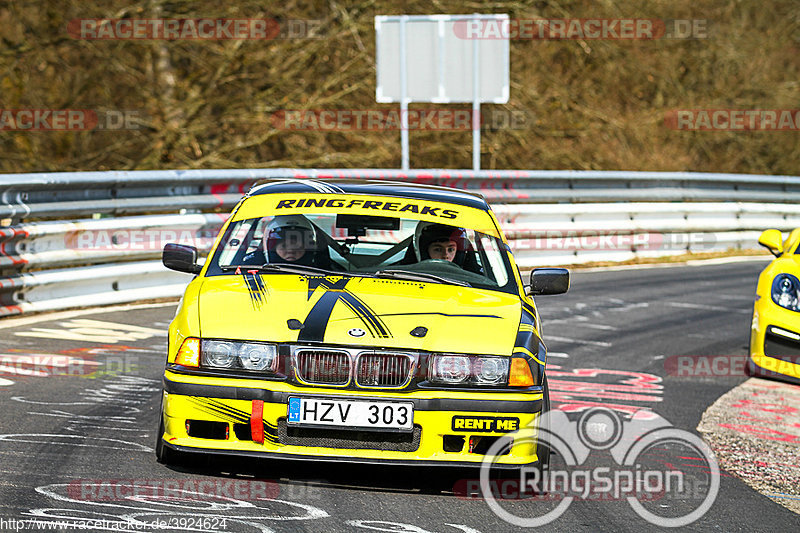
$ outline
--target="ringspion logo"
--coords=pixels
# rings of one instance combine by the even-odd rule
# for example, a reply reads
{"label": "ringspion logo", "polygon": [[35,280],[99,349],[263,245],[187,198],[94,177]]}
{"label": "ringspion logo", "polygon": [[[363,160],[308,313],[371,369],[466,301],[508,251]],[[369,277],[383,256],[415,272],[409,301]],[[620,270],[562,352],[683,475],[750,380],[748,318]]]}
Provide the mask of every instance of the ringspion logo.
{"label": "ringspion logo", "polygon": [[[651,413],[635,414],[625,422],[611,409],[597,407],[584,412],[578,420],[570,420],[564,411],[551,410],[537,418],[538,429],[528,428],[512,434],[509,439],[498,439],[489,447],[481,466],[479,483],[469,482],[455,487],[457,494],[467,497],[481,496],[492,511],[506,522],[521,527],[539,527],[556,520],[576,501],[612,501],[625,500],[640,517],[651,524],[662,527],[683,527],[699,519],[711,508],[718,494],[720,483],[720,470],[713,451],[699,436],[673,426],[665,419]],[[490,472],[497,461],[510,451],[511,446],[518,448],[535,447],[537,454],[555,452],[564,464],[523,467],[518,471],[518,476],[502,483],[492,482]],[[537,504],[524,507],[503,505],[505,499],[534,499]]]}

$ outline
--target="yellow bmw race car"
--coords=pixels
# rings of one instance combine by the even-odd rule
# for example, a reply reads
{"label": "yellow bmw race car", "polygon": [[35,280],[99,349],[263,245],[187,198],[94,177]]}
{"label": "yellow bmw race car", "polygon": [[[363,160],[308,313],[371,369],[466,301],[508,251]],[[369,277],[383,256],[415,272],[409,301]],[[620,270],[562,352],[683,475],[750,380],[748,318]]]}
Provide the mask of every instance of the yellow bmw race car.
{"label": "yellow bmw race car", "polygon": [[491,450],[498,468],[543,467],[549,458],[534,438],[515,439],[520,430],[535,431],[541,413],[550,407],[545,368],[547,356],[532,295],[566,293],[570,273],[558,268],[535,269],[526,288],[494,213],[480,195],[448,188],[379,181],[275,180],[255,185],[235,207],[202,267],[195,248],[171,243],[164,248],[163,263],[170,268],[196,275],[186,290],[169,331],[161,417],[156,449],[158,461],[167,463],[189,452],[314,460],[461,466],[480,464]]}
{"label": "yellow bmw race car", "polygon": [[751,329],[750,356],[747,367],[748,375],[769,377],[800,384],[800,228],[792,231],[786,240],[782,240],[781,231],[774,229],[764,231],[759,239],[759,243],[769,249],[776,257],[761,273],[758,282]]}

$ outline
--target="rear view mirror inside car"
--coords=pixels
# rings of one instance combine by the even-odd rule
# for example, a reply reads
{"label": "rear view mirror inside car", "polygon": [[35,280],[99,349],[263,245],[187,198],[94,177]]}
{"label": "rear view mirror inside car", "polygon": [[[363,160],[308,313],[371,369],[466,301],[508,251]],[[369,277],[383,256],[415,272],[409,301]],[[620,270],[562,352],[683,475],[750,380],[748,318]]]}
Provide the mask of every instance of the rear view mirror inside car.
{"label": "rear view mirror inside car", "polygon": [[338,214],[336,217],[336,228],[347,229],[348,236],[355,237],[366,235],[366,230],[370,229],[375,230],[387,230],[391,231],[400,229],[400,219],[398,218],[377,216],[349,214]]}

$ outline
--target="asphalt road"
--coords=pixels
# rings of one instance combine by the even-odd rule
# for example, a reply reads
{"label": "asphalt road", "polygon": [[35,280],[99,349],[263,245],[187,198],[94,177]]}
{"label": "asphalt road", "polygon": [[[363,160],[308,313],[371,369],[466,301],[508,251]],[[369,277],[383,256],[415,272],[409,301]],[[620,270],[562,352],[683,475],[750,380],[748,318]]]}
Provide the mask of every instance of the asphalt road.
{"label": "asphalt road", "polygon": [[[33,527],[22,520],[65,521],[77,528],[83,520],[94,531],[385,531],[423,533],[525,531],[497,516],[482,499],[468,499],[460,489],[476,478],[475,473],[421,469],[213,458],[170,468],[157,463],[152,451],[158,414],[166,328],[174,312],[175,304],[153,304],[122,309],[102,309],[0,321],[0,351],[7,366],[0,374],[0,532]],[[550,353],[548,368],[553,404],[574,418],[596,405],[610,406],[627,421],[637,409],[658,414],[673,426],[693,433],[706,407],[745,378],[682,377],[666,370],[668,358],[683,355],[745,355],[756,279],[765,262],[746,263],[575,273],[569,294],[538,299]],[[697,531],[791,531],[800,529],[800,518],[723,471],[718,496],[707,513],[687,527]],[[550,531],[635,531],[659,529],[634,512],[628,502],[619,499],[573,502],[563,515],[539,529]],[[524,500],[502,501],[503,508],[519,517],[536,517],[556,503]],[[648,504],[652,511],[675,517],[697,506],[697,501],[663,500]],[[669,463],[684,464],[695,459],[682,452],[665,449]],[[596,454],[592,466],[613,461],[609,455]],[[553,465],[563,464],[563,458],[553,455]],[[53,367],[69,374],[53,376]]]}

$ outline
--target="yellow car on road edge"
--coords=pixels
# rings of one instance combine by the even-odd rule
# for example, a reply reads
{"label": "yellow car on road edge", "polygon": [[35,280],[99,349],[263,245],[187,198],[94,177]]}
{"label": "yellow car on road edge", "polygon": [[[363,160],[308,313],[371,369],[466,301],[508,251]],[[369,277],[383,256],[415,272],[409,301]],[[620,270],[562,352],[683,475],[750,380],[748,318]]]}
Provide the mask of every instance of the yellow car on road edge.
{"label": "yellow car on road edge", "polygon": [[800,228],[792,231],[784,241],[780,230],[770,229],[763,232],[759,239],[759,243],[767,248],[775,255],[775,259],[763,270],[759,277],[751,327],[750,356],[747,366],[748,375],[774,378],[800,384]]}

